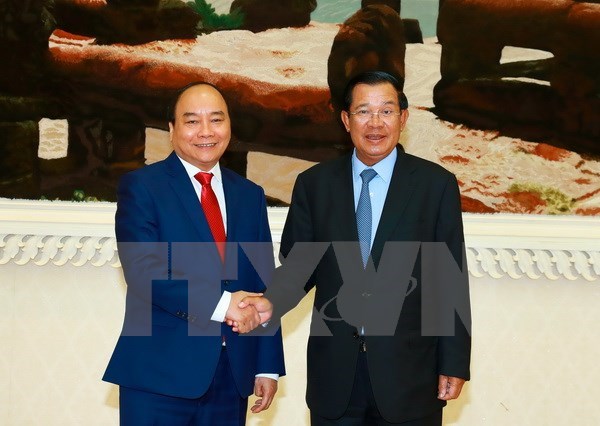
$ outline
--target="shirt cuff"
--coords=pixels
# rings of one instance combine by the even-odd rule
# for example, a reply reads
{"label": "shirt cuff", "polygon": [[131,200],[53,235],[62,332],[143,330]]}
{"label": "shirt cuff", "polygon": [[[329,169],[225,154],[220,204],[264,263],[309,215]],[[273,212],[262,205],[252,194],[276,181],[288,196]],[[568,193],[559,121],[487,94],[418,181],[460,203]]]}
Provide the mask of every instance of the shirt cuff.
{"label": "shirt cuff", "polygon": [[268,378],[273,380],[278,381],[279,375],[280,374],[276,374],[260,373],[262,374],[258,374],[255,376],[256,378],[261,377]]}
{"label": "shirt cuff", "polygon": [[221,298],[218,303],[210,319],[217,322],[224,322],[225,318],[231,299],[231,293],[227,291],[224,291]]}

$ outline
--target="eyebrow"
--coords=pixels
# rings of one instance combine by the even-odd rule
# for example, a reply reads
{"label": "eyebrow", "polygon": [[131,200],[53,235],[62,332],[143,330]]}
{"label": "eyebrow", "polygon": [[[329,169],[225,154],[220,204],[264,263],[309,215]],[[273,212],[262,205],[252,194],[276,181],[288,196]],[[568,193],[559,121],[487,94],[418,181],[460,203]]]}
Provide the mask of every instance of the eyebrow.
{"label": "eyebrow", "polygon": [[[383,106],[392,105],[397,106],[398,104],[398,103],[392,100],[388,101],[386,101],[382,103],[378,106]],[[360,108],[368,107],[370,104],[367,102],[366,102],[356,106],[357,109]]]}
{"label": "eyebrow", "polygon": [[[194,116],[205,115],[204,113],[186,112],[181,115],[185,118],[186,117]],[[211,116],[217,115],[220,116],[225,116],[225,113],[222,111],[211,111],[207,113],[207,114]]]}

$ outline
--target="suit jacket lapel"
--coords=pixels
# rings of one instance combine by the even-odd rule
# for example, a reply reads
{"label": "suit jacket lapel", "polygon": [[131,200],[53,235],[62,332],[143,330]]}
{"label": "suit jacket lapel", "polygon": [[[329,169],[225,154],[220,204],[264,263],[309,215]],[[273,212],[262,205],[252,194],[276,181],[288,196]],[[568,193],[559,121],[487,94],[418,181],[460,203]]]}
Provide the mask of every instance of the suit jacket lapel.
{"label": "suit jacket lapel", "polygon": [[330,195],[335,199],[339,200],[339,202],[331,203],[332,208],[331,217],[335,218],[338,231],[335,235],[337,240],[342,241],[358,241],[358,235],[355,212],[351,155],[348,155],[345,160],[340,162],[338,168],[334,171],[334,175],[331,183],[334,193]]}
{"label": "suit jacket lapel", "polygon": [[398,154],[382,213],[372,248],[372,256],[375,265],[378,265],[383,249],[384,244],[388,240],[390,235],[403,219],[403,214],[408,204],[414,190],[415,185],[411,176],[413,171],[413,168],[409,161],[409,157],[404,154],[402,150],[398,150]]}
{"label": "suit jacket lapel", "polygon": [[237,220],[239,215],[233,213],[238,211],[237,205],[240,199],[240,195],[236,193],[238,188],[233,181],[230,171],[222,167],[221,168],[221,173],[225,198],[225,202],[227,211],[227,241],[236,241],[235,237],[237,228]]}
{"label": "suit jacket lapel", "polygon": [[190,241],[209,241],[213,240],[212,234],[205,217],[199,200],[183,165],[174,152],[165,160],[167,167],[167,173],[170,179],[170,185],[183,206],[185,211],[189,217],[190,222],[194,224],[194,226],[198,232],[200,237],[199,239],[190,236]]}

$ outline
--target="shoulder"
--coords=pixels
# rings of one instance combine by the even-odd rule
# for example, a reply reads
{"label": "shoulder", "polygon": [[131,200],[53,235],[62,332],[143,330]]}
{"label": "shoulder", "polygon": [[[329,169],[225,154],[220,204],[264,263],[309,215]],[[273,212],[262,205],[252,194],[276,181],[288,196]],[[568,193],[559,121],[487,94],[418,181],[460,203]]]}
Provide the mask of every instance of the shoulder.
{"label": "shoulder", "polygon": [[347,170],[351,167],[351,154],[346,154],[337,158],[319,163],[312,166],[298,175],[298,179],[306,181],[327,179]]}
{"label": "shoulder", "polygon": [[122,194],[131,192],[139,194],[142,193],[162,193],[166,192],[165,185],[167,181],[163,168],[157,162],[132,171],[125,174],[120,178],[117,191],[118,199],[122,199]]}
{"label": "shoulder", "polygon": [[[167,159],[151,164],[129,172],[121,176],[118,187],[118,192],[129,191],[144,191],[164,193],[170,191],[166,187],[170,179],[166,178],[174,174],[172,160]],[[181,173],[186,174],[183,167],[181,164]]]}
{"label": "shoulder", "polygon": [[225,181],[226,182],[234,186],[240,190],[245,191],[265,193],[262,187],[248,179],[229,169],[221,166],[221,170],[222,178],[225,185]]}
{"label": "shoulder", "polygon": [[428,176],[429,178],[442,180],[455,179],[455,175],[442,166],[432,161],[403,152],[399,154],[398,158],[399,166],[408,168],[412,172],[418,175]]}
{"label": "shoulder", "polygon": [[149,183],[156,182],[160,175],[164,174],[165,170],[164,165],[159,164],[163,162],[159,162],[147,165],[135,170],[129,172],[122,175],[119,182],[120,186],[136,183],[140,183],[145,182]]}

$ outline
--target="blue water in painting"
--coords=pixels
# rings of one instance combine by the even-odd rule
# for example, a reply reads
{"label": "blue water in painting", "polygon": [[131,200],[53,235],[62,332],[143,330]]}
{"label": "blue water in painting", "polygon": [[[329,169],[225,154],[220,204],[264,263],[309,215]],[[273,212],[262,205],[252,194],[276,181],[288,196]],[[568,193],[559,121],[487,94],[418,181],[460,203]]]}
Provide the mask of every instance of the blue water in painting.
{"label": "blue water in painting", "polygon": [[[439,4],[439,0],[401,0],[401,14],[402,18],[409,18],[418,19],[424,37],[436,36],[436,26]],[[333,23],[342,23],[360,8],[361,0],[317,0],[317,9],[311,13],[311,19],[315,21]],[[217,13],[222,14],[228,14],[233,0],[208,0],[208,3],[215,8]]]}
{"label": "blue water in painting", "polygon": [[[411,18],[418,19],[424,37],[436,36],[436,25],[439,5],[438,0],[401,0],[401,14],[402,18]],[[317,9],[311,13],[311,20],[323,22],[340,23],[344,21],[353,14],[360,8],[361,0],[317,0]]]}

